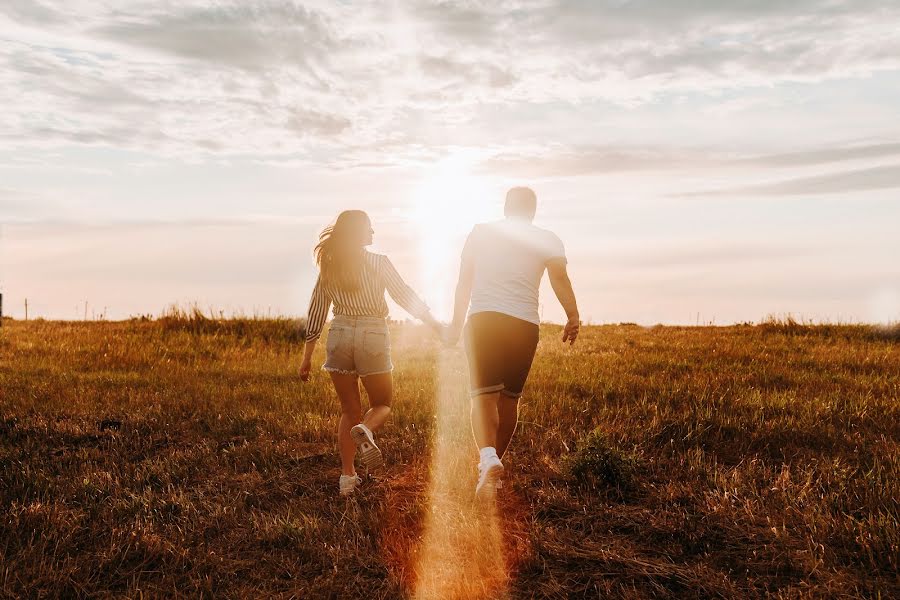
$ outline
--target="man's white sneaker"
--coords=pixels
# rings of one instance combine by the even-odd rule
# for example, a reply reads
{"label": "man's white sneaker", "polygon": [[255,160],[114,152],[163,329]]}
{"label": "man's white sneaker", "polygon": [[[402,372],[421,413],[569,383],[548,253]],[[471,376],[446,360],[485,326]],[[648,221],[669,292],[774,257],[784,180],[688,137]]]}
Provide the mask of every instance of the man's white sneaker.
{"label": "man's white sneaker", "polygon": [[347,496],[353,493],[355,490],[362,482],[361,478],[356,474],[348,476],[341,474],[339,481],[340,494],[343,496]]}
{"label": "man's white sneaker", "polygon": [[[498,490],[502,489],[503,485],[503,480],[502,478],[498,478],[495,483],[495,488]],[[476,466],[480,477],[481,471],[480,465]],[[504,465],[504,469],[505,471],[505,467]]]}
{"label": "man's white sneaker", "polygon": [[503,475],[504,467],[500,460],[497,456],[491,456],[482,460],[479,466],[479,479],[476,488],[476,497],[482,497],[488,494],[493,494],[497,488],[497,484]]}
{"label": "man's white sneaker", "polygon": [[383,458],[382,453],[375,443],[371,432],[365,427],[361,425],[355,425],[350,431],[352,440],[354,441],[362,465],[367,471],[371,471],[380,467],[383,465]]}

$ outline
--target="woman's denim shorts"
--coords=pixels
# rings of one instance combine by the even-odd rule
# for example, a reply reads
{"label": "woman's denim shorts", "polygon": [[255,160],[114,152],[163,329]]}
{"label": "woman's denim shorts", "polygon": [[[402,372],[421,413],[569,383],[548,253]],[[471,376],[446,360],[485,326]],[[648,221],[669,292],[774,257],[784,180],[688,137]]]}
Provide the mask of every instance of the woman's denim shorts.
{"label": "woman's denim shorts", "polygon": [[390,337],[385,319],[377,317],[336,316],[332,321],[327,337],[326,346],[327,357],[323,369],[330,372],[353,374],[363,377],[376,374],[389,373],[393,370],[390,353]]}

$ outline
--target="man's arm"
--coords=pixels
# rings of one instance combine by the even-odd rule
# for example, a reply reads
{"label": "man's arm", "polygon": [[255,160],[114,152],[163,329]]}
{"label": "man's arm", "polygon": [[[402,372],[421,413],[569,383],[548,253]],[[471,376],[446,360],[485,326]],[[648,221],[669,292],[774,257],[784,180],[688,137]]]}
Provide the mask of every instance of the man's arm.
{"label": "man's arm", "polygon": [[573,345],[579,333],[580,319],[576,299],[571,281],[568,275],[565,258],[551,259],[547,264],[548,276],[553,290],[566,313],[568,321],[565,327],[562,340]]}
{"label": "man's arm", "polygon": [[459,275],[455,293],[454,312],[452,321],[448,329],[447,344],[455,344],[461,333],[469,306],[471,297],[474,277],[474,263],[470,254],[464,250],[461,259]]}

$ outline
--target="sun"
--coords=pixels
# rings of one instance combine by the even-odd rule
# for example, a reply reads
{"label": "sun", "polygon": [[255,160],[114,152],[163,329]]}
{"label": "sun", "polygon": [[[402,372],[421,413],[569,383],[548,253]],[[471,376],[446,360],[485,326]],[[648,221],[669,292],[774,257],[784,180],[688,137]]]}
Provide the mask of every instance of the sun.
{"label": "sun", "polygon": [[490,179],[473,173],[474,156],[459,153],[440,161],[427,174],[413,192],[411,218],[418,231],[420,267],[422,271],[422,281],[427,286],[426,299],[438,317],[449,318],[450,305],[448,292],[453,286],[458,269],[459,256],[466,236],[475,224],[496,218],[497,206],[495,187]]}
{"label": "sun", "polygon": [[473,159],[459,153],[443,160],[433,167],[413,193],[413,220],[418,224],[429,229],[429,233],[444,236],[462,235],[470,230],[473,224],[489,218],[493,212],[492,191],[489,179],[472,174]]}

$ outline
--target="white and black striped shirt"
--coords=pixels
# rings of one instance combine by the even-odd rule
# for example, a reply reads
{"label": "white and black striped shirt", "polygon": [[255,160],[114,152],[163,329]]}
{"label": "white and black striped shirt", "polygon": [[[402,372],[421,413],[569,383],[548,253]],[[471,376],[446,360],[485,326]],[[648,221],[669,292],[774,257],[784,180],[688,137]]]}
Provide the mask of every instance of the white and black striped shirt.
{"label": "white and black striped shirt", "polygon": [[402,279],[387,256],[365,251],[366,265],[359,288],[352,292],[341,290],[333,285],[327,285],[323,282],[320,273],[314,288],[308,312],[306,341],[316,340],[320,336],[332,304],[334,304],[334,316],[368,316],[386,318],[389,312],[384,296],[385,289],[396,302],[414,317],[422,319],[430,313],[429,308]]}

